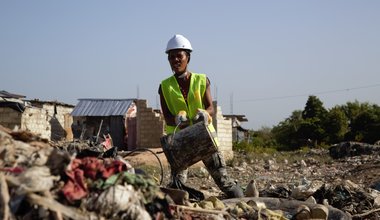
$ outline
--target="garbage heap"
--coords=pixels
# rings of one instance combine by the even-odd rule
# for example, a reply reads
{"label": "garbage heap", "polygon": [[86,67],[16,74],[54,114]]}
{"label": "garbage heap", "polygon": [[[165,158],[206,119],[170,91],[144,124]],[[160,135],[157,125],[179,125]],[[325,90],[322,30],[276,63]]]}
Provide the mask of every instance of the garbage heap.
{"label": "garbage heap", "polygon": [[0,132],[0,162],[1,206],[0,213],[3,219],[49,219],[53,218],[58,219],[149,219],[164,208],[155,207],[155,204],[167,205],[165,194],[161,192],[155,181],[145,176],[134,174],[133,169],[124,159],[105,159],[94,157],[87,157],[79,158],[64,151],[53,147],[46,141],[26,131],[11,131],[1,127]]}
{"label": "garbage heap", "polygon": [[[133,167],[122,157],[113,155],[109,158],[79,155],[57,147],[53,147],[51,143],[27,131],[12,131],[0,126],[0,213],[1,219],[308,219],[318,217],[322,219],[350,219],[350,216],[335,208],[309,202],[284,199],[250,197],[239,199],[225,200],[221,201],[216,197],[212,196],[202,201],[191,201],[188,194],[180,190],[163,188],[159,186],[156,180],[145,174],[136,174]],[[316,199],[322,200],[331,188],[319,188],[319,195],[315,192]],[[266,195],[261,191],[260,196]],[[266,196],[271,196],[269,191]],[[300,188],[300,193],[304,191]]]}

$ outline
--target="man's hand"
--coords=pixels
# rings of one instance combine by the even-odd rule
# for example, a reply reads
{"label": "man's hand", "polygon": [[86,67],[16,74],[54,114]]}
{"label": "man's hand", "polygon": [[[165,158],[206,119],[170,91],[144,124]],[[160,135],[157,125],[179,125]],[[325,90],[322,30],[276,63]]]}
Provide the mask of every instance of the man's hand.
{"label": "man's hand", "polygon": [[202,109],[198,109],[197,115],[194,118],[194,122],[197,122],[202,121],[207,125],[212,123],[212,118],[206,110]]}
{"label": "man's hand", "polygon": [[186,111],[183,111],[183,110],[179,112],[175,118],[175,122],[177,126],[182,123],[187,121],[187,115]]}

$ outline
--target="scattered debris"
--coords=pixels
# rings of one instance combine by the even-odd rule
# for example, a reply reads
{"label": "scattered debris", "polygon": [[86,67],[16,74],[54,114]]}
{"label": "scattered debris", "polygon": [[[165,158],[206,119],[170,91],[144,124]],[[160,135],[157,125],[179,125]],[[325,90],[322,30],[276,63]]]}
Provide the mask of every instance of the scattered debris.
{"label": "scattered debris", "polygon": [[[113,148],[110,136],[108,142],[99,142],[95,144],[88,142],[50,143],[25,131],[12,131],[0,127],[0,216],[4,219],[161,219],[303,219],[307,218],[330,219],[371,219],[379,218],[380,193],[374,188],[365,187],[362,182],[358,183],[348,180],[338,179],[346,175],[355,174],[355,170],[371,161],[379,159],[378,155],[354,156],[344,160],[331,161],[326,167],[309,155],[297,161],[272,158],[253,161],[240,161],[238,166],[228,168],[231,175],[248,186],[245,191],[247,197],[239,199],[225,199],[217,188],[212,185],[212,181],[202,167],[197,171],[191,171],[190,180],[186,185],[202,190],[205,194],[205,198],[198,201],[191,200],[188,192],[178,189],[170,189],[162,186],[162,181],[155,180],[146,174],[137,174],[123,153],[119,154],[117,148]],[[309,154],[325,155],[326,151],[316,149]],[[193,184],[192,179],[198,179],[202,184]]]}
{"label": "scattered debris", "polygon": [[363,155],[369,155],[378,152],[380,152],[380,145],[372,145],[364,143],[356,142],[343,142],[338,144],[334,145],[330,148],[330,156],[335,159],[346,157],[349,157]]}

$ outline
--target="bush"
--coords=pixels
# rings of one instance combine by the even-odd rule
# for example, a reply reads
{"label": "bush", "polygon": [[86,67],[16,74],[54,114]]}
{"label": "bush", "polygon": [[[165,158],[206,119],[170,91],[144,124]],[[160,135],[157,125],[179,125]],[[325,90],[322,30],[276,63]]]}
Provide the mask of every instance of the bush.
{"label": "bush", "polygon": [[270,147],[256,146],[252,143],[249,143],[245,141],[237,143],[235,143],[233,145],[233,150],[235,151],[249,153],[247,154],[256,153],[260,153],[258,154],[266,153],[271,154],[277,152],[277,149],[274,147]]}

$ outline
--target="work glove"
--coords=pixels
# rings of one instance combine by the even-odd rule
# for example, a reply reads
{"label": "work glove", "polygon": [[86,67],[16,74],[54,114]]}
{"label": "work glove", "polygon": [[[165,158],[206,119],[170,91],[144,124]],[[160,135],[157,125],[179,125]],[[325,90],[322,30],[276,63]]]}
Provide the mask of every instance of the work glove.
{"label": "work glove", "polygon": [[176,115],[175,120],[176,125],[178,126],[178,125],[187,121],[187,115],[186,111],[182,111],[184,110],[180,111],[178,111],[180,112]]}
{"label": "work glove", "polygon": [[195,121],[193,122],[198,122],[202,121],[207,125],[212,123],[212,118],[206,110],[202,109],[198,109],[197,112],[197,113],[193,120]]}

